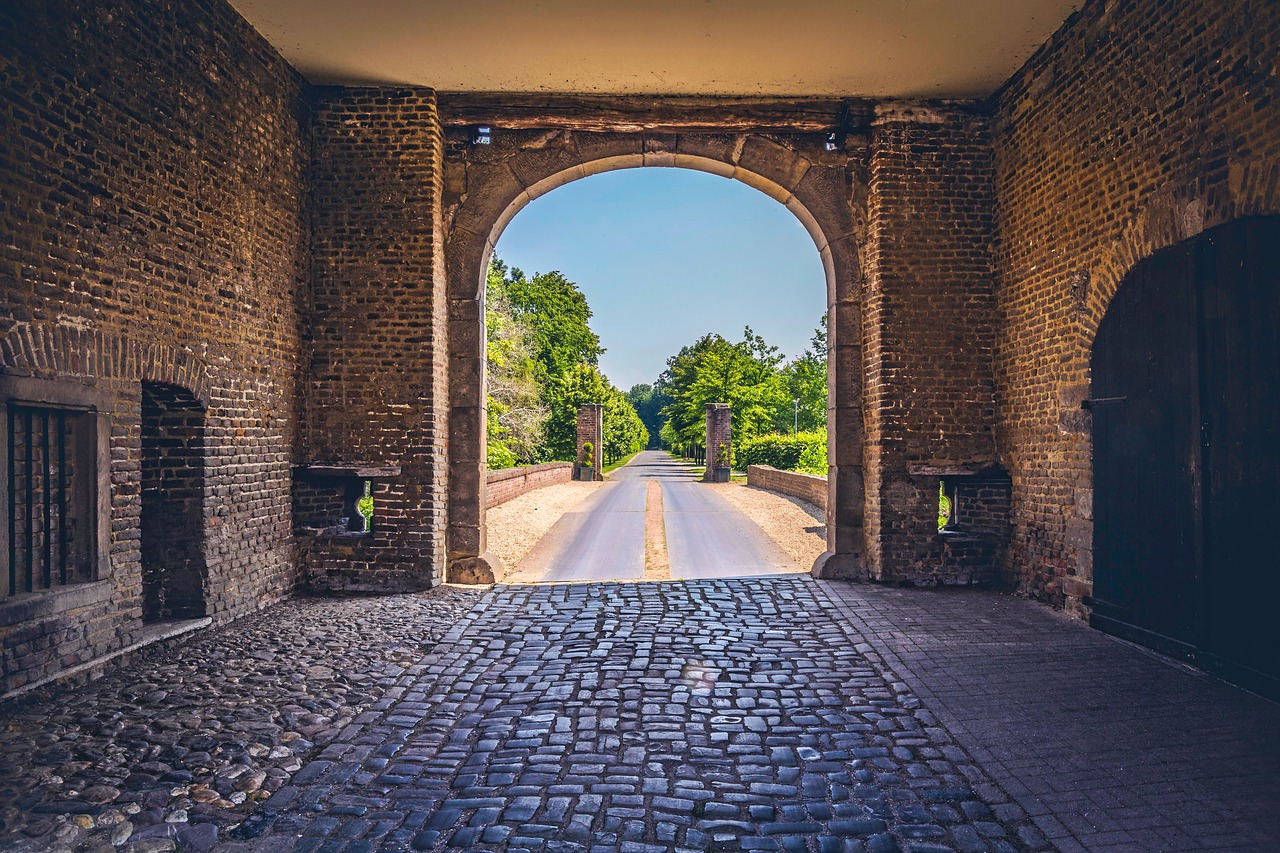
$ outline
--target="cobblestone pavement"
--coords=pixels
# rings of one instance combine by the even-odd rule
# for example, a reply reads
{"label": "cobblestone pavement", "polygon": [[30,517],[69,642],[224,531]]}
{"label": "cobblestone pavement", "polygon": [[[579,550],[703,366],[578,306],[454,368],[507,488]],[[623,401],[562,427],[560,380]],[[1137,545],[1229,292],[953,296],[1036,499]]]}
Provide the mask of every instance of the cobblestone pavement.
{"label": "cobblestone pavement", "polygon": [[0,851],[123,851],[206,850],[264,800],[365,708],[372,707],[406,668],[415,664],[480,597],[480,590],[441,588],[426,594],[336,599],[298,598],[227,625],[201,631],[184,640],[145,651],[100,680],[79,688],[47,688],[0,707]]}
{"label": "cobblestone pavement", "polygon": [[363,714],[236,831],[246,850],[350,851],[432,849],[561,851],[768,850],[872,851],[1009,851],[1044,845],[1019,808],[1008,801],[903,684],[872,663],[816,583],[805,576],[658,583],[499,586],[419,664],[410,668],[375,710]]}
{"label": "cobblestone pavement", "polygon": [[1170,659],[1095,631],[1085,624],[1031,602],[997,594],[962,590],[917,590],[823,582],[846,621],[867,640],[866,651],[898,676],[992,777],[1032,818],[1034,825],[1061,851],[1280,851],[1280,706]]}

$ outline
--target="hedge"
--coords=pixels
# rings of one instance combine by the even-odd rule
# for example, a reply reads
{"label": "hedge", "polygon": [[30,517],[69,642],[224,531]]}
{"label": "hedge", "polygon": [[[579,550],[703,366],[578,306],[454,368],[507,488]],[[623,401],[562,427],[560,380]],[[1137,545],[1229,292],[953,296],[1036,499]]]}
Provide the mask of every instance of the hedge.
{"label": "hedge", "polygon": [[825,430],[793,434],[772,434],[754,437],[740,443],[735,456],[736,467],[745,470],[748,465],[767,465],[781,470],[796,471],[823,475],[827,474],[826,444],[827,438]]}

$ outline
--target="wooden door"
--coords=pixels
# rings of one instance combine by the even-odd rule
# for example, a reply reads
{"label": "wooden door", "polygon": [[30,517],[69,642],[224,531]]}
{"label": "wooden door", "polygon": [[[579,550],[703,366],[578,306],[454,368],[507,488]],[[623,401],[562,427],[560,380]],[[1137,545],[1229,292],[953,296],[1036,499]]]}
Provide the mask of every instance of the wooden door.
{"label": "wooden door", "polygon": [[1210,232],[1198,245],[1197,267],[1201,290],[1201,404],[1205,437],[1204,588],[1206,635],[1200,649],[1204,666],[1252,688],[1280,696],[1280,503],[1280,219],[1247,220]]}
{"label": "wooden door", "polygon": [[1153,256],[1134,270],[1115,296],[1096,338],[1092,366],[1095,549],[1094,624],[1169,653],[1190,657],[1199,639],[1196,596],[1199,567],[1200,454],[1196,346],[1196,293],[1192,247],[1179,246]]}
{"label": "wooden door", "polygon": [[1099,330],[1092,355],[1094,464],[1094,609],[1091,621],[1097,627],[1197,662],[1258,691],[1280,696],[1280,553],[1273,530],[1280,526],[1280,218],[1232,222],[1158,254],[1138,265],[1122,284]]}

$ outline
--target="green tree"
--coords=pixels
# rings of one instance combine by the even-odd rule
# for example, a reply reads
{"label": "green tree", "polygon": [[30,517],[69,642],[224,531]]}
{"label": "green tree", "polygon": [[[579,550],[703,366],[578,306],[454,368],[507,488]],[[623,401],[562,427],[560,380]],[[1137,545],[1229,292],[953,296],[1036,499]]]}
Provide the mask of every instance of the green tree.
{"label": "green tree", "polygon": [[625,394],[610,385],[605,398],[603,414],[604,462],[608,464],[645,448],[649,442],[649,433],[633,405]]}
{"label": "green tree", "polygon": [[533,355],[534,332],[524,320],[515,316],[507,286],[508,282],[502,262],[495,260],[488,271],[486,283],[486,349],[488,374],[487,463],[490,470],[537,462],[541,454],[545,424],[549,411],[542,397],[538,376],[539,367]]}
{"label": "green tree", "polygon": [[565,376],[578,364],[595,366],[604,350],[597,335],[590,328],[589,323],[592,313],[584,295],[575,284],[556,271],[538,274],[528,279],[520,269],[508,269],[501,261],[495,261],[493,265],[503,277],[513,317],[531,331],[531,346],[539,371],[538,380],[543,381]]}
{"label": "green tree", "polygon": [[644,425],[649,436],[647,444],[648,449],[659,449],[661,441],[660,435],[664,422],[662,409],[672,401],[658,386],[641,383],[633,386],[627,393],[627,397]]}
{"label": "green tree", "polygon": [[775,419],[774,429],[779,432],[789,432],[798,427],[798,432],[808,432],[825,428],[827,413],[827,339],[826,326],[827,318],[824,313],[820,327],[815,330],[809,349],[782,368],[782,377],[786,386],[788,400],[792,403]]}
{"label": "green tree", "polygon": [[777,367],[782,358],[775,348],[768,345],[748,327],[741,342],[734,344],[717,335],[708,334],[668,359],[667,369],[659,379],[659,388],[672,400],[661,410],[665,420],[661,433],[662,440],[673,446],[688,443],[699,444],[704,438],[705,408],[708,403],[723,402],[730,406],[733,419],[732,433],[734,442],[771,430],[781,408],[788,403],[785,384]]}

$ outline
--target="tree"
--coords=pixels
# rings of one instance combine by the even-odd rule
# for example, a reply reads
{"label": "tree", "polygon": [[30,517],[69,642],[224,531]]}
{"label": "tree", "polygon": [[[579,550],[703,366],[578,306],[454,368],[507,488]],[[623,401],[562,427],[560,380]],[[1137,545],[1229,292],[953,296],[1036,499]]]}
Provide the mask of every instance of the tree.
{"label": "tree", "polygon": [[797,428],[801,432],[817,430],[825,427],[827,415],[827,317],[824,313],[819,327],[815,330],[809,349],[781,369],[790,402],[799,400],[798,410],[794,404],[781,414],[774,426],[776,431],[785,433]]}
{"label": "tree", "polygon": [[600,450],[606,463],[643,449],[649,438],[646,429],[625,395],[611,385],[595,366],[580,363],[572,367],[566,374],[553,383],[550,402],[550,415],[547,421],[545,447],[548,458],[567,461],[575,459],[578,411],[583,404],[598,403],[603,405],[603,444]]}
{"label": "tree", "polygon": [[508,272],[502,261],[495,261],[492,266],[503,275],[513,317],[532,332],[531,344],[534,358],[539,366],[539,382],[565,376],[575,366],[583,363],[594,367],[604,350],[597,335],[590,328],[589,323],[592,313],[584,295],[575,284],[556,271],[536,275],[530,280],[521,270],[513,268]]}
{"label": "tree", "polygon": [[610,385],[605,396],[603,413],[604,461],[607,464],[644,449],[649,442],[649,433],[628,397],[617,389]]}
{"label": "tree", "polygon": [[488,272],[486,283],[486,349],[488,374],[487,463],[491,470],[536,462],[540,457],[545,425],[549,410],[541,394],[538,365],[533,356],[534,331],[522,320],[515,317],[507,287],[508,283],[503,262],[495,260]]}
{"label": "tree", "polygon": [[662,409],[672,401],[658,386],[641,383],[633,386],[627,393],[627,397],[645,427],[649,437],[647,444],[648,449],[659,449],[661,441],[660,436],[664,421]]}
{"label": "tree", "polygon": [[787,402],[785,385],[777,368],[782,356],[747,327],[742,342],[734,344],[715,334],[708,334],[670,358],[667,369],[659,379],[659,387],[672,401],[661,410],[666,419],[661,432],[662,439],[673,446],[687,443],[700,444],[704,438],[705,408],[708,403],[721,402],[729,404],[733,418],[732,432],[734,442],[771,430],[778,412]]}

